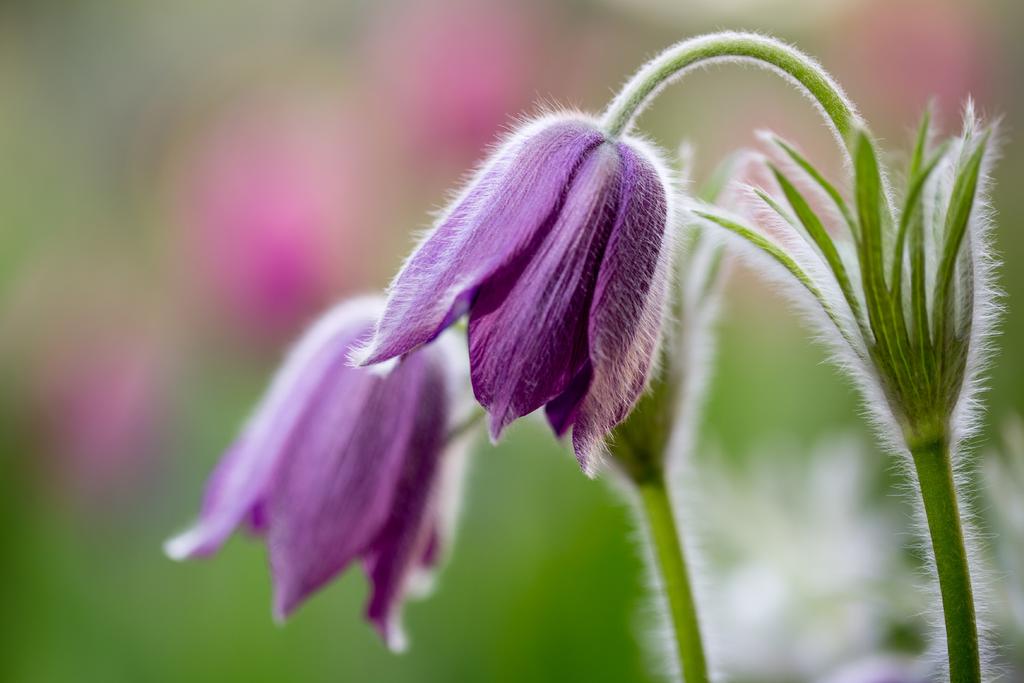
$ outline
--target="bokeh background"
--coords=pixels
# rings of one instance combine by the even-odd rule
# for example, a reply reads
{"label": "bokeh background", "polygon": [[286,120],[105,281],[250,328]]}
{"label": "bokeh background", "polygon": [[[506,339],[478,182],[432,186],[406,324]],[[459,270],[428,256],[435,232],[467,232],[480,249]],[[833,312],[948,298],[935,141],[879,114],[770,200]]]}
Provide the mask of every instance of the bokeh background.
{"label": "bokeh background", "polygon": [[[607,484],[587,480],[539,422],[518,424],[498,448],[476,448],[456,549],[433,597],[406,610],[412,650],[391,656],[360,617],[367,586],[354,570],[312,600],[282,629],[271,622],[265,553],[258,543],[238,538],[212,561],[178,565],[161,555],[161,542],[195,514],[204,478],[262,390],[289,340],[331,300],[384,286],[433,211],[492,139],[517,118],[553,104],[599,110],[636,65],[679,38],[718,28],[762,29],[799,44],[832,70],[898,160],[927,101],[934,96],[946,132],[957,129],[961,102],[970,93],[986,114],[1002,115],[1008,140],[994,196],[1007,311],[993,372],[975,490],[994,605],[990,618],[1009,681],[1024,679],[1024,430],[1024,313],[1024,234],[1024,153],[1018,143],[1024,124],[1024,5],[1015,1],[818,0],[802,3],[779,0],[410,0],[178,0],[6,0],[0,6],[0,679],[7,681],[652,681],[652,617],[635,529],[626,505]],[[852,672],[912,667],[926,643],[920,571],[897,467],[873,446],[853,393],[779,297],[740,267],[727,286],[709,405],[691,467],[688,532],[705,553],[700,592],[715,662],[731,681],[840,680]],[[811,158],[835,170],[839,157],[812,107],[778,79],[759,71],[719,66],[668,90],[641,122],[641,128],[670,150],[686,139],[696,147],[698,178],[721,154],[755,142],[754,129],[770,127],[799,142]]]}

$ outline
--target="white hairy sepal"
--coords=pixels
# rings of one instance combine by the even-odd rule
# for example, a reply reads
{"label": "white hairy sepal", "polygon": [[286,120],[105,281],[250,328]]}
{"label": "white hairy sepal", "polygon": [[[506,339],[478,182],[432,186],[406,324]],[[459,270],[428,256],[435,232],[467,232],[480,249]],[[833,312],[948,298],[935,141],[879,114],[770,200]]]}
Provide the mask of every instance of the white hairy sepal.
{"label": "white hairy sepal", "polygon": [[[991,203],[992,171],[999,158],[1001,149],[998,122],[988,127],[990,137],[982,161],[975,198],[963,247],[970,264],[965,274],[969,278],[970,291],[964,292],[957,303],[959,307],[970,311],[970,332],[967,359],[962,387],[950,418],[950,435],[955,464],[966,443],[977,434],[983,409],[982,396],[986,388],[984,378],[994,351],[994,339],[1003,309],[1000,299],[1003,295],[996,282],[996,271],[999,261],[993,245],[993,233],[995,212]],[[976,137],[981,126],[975,114],[973,103],[969,99],[965,106],[961,145],[970,137]]]}

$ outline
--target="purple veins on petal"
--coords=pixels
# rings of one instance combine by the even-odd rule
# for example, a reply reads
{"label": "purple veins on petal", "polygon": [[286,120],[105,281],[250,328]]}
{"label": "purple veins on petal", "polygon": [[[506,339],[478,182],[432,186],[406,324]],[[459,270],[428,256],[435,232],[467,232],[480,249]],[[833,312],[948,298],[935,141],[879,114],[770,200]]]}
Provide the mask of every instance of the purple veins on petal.
{"label": "purple veins on petal", "polygon": [[572,429],[574,449],[585,471],[593,472],[594,454],[605,435],[630,412],[645,385],[659,339],[666,295],[670,252],[668,176],[654,153],[636,139],[609,140],[592,120],[568,117],[543,120],[527,128],[499,150],[414,253],[393,282],[388,302],[371,342],[352,356],[357,363],[373,364],[404,355],[430,341],[457,318],[467,313],[470,371],[475,397],[488,411],[493,440],[514,420],[545,406],[551,427],[560,436]]}
{"label": "purple veins on petal", "polygon": [[602,142],[603,136],[589,121],[569,119],[553,122],[544,120],[526,128],[500,148],[470,183],[404,265],[391,285],[388,301],[371,342],[353,354],[353,361],[364,366],[400,356],[430,341],[471,307],[478,286],[508,262],[513,261],[534,242],[535,233],[547,224],[561,202],[565,188],[585,154]]}
{"label": "purple veins on petal", "polygon": [[394,503],[390,508],[388,518],[372,542],[366,554],[367,573],[372,584],[372,593],[365,615],[375,625],[389,647],[395,650],[404,649],[404,637],[400,622],[400,606],[414,573],[422,567],[422,562],[437,532],[435,515],[442,454],[445,436],[444,427],[448,422],[447,408],[443,402],[431,399],[445,390],[443,378],[436,371],[433,377],[425,377],[418,400],[424,404],[418,414],[410,436],[412,441],[408,447],[423,456],[406,459],[398,478]]}
{"label": "purple veins on petal", "polygon": [[[265,495],[281,457],[285,454],[308,404],[315,402],[316,397],[326,391],[337,374],[345,372],[345,356],[336,351],[353,343],[369,324],[365,302],[355,301],[338,307],[316,324],[292,351],[275,377],[270,388],[244,429],[242,435],[223,457],[208,485],[199,521],[193,528],[167,542],[164,549],[175,560],[215,553],[242,521],[257,514],[256,507]],[[362,322],[363,329],[353,331],[353,319]]]}
{"label": "purple veins on petal", "polygon": [[669,209],[666,185],[657,165],[645,152],[620,142],[623,169],[618,210],[612,232],[601,264],[588,321],[589,358],[593,370],[588,390],[580,402],[573,426],[573,445],[577,457],[585,471],[593,471],[595,451],[605,435],[626,417],[643,391],[655,356],[667,299],[671,253],[671,247],[667,233]]}
{"label": "purple veins on petal", "polygon": [[365,371],[348,370],[366,377],[367,382],[338,384],[335,392],[310,412],[303,436],[289,456],[289,462],[268,499],[268,515],[272,520],[267,539],[275,586],[275,613],[280,619],[357,557],[368,551],[397,510],[413,506],[408,497],[427,494],[411,485],[403,487],[403,474],[408,468],[433,467],[442,447],[446,424],[445,403],[436,397],[443,382],[423,354],[412,355],[397,366],[386,378],[378,378]]}
{"label": "purple veins on petal", "polygon": [[619,158],[614,146],[605,143],[586,156],[568,188],[564,204],[551,225],[536,239],[533,247],[481,285],[469,319],[469,341],[471,374],[476,398],[490,413],[492,438],[497,438],[503,428],[515,419],[537,409],[566,390],[588,361],[586,320],[600,263],[614,218]]}
{"label": "purple veins on petal", "polygon": [[593,370],[591,362],[587,359],[565,391],[547,403],[545,410],[548,421],[556,435],[560,437],[564,436],[576,420],[579,406],[588,391],[592,380]]}
{"label": "purple veins on petal", "polygon": [[304,600],[356,560],[362,560],[374,588],[367,615],[394,649],[401,645],[400,612],[415,576],[435,561],[440,540],[438,510],[448,496],[445,464],[452,461],[448,442],[453,380],[457,373],[447,340],[407,356],[386,374],[348,364],[351,349],[371,332],[372,321],[382,306],[365,302],[340,306],[316,325],[290,356],[252,420],[211,475],[196,526],[168,543],[167,550],[174,558],[212,554],[238,526],[246,526],[266,540],[273,580],[275,618],[284,619]]}

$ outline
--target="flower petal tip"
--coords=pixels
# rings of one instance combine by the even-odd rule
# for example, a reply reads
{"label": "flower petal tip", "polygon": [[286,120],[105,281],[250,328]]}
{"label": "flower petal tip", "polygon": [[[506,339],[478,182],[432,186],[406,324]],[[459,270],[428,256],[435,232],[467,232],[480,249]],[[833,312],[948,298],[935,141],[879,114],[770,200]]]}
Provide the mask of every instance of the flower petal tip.
{"label": "flower petal tip", "polygon": [[383,360],[372,362],[360,366],[371,374],[380,378],[387,377],[398,365],[401,359],[397,358],[392,358]]}
{"label": "flower petal tip", "polygon": [[495,446],[499,443],[501,435],[507,425],[506,421],[499,416],[489,413],[488,418],[488,434],[490,443]]}
{"label": "flower petal tip", "polygon": [[595,479],[600,475],[605,458],[603,442],[584,437],[578,434],[581,430],[574,426],[573,435],[573,448],[576,459],[582,471],[588,478]]}
{"label": "flower petal tip", "polygon": [[371,339],[364,344],[355,346],[349,351],[347,358],[348,366],[356,368],[360,368],[364,367],[377,368],[384,364],[393,368],[393,363],[386,362],[395,360],[381,357],[375,343],[375,339]]}
{"label": "flower petal tip", "polygon": [[598,462],[596,462],[591,458],[582,458],[577,455],[577,460],[584,475],[590,479],[597,479],[600,473],[600,467]]}
{"label": "flower petal tip", "polygon": [[377,631],[385,645],[392,654],[402,654],[408,651],[409,647],[408,639],[404,631],[401,626],[395,623],[393,618],[386,616],[369,617],[376,631]]}
{"label": "flower petal tip", "polygon": [[209,540],[199,527],[194,527],[165,541],[163,545],[163,550],[166,556],[175,561],[181,561],[209,555],[216,551],[216,547],[211,547]]}
{"label": "flower petal tip", "polygon": [[272,616],[274,623],[278,626],[282,626],[286,623],[301,601],[303,597],[296,594],[295,591],[288,589],[279,589],[275,586],[272,610]]}

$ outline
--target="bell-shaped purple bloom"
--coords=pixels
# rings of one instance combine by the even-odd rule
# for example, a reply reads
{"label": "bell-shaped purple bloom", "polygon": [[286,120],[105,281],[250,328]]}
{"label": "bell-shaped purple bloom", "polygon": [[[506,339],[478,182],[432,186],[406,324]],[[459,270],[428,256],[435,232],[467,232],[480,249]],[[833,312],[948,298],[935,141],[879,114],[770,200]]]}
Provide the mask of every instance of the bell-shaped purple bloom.
{"label": "bell-shaped purple bloom", "polygon": [[274,586],[274,615],[280,620],[355,560],[361,559],[373,587],[366,614],[392,648],[401,649],[400,606],[417,576],[433,568],[447,533],[444,494],[452,477],[447,468],[458,466],[446,449],[454,380],[449,350],[438,344],[407,357],[386,374],[350,366],[347,360],[353,347],[367,338],[383,302],[360,300],[340,305],[315,324],[289,356],[251,420],[210,477],[197,524],[166,544],[167,553],[177,559],[208,555],[216,551],[239,525],[244,524],[266,539]]}
{"label": "bell-shaped purple bloom", "polygon": [[459,317],[467,313],[471,377],[476,398],[489,411],[491,435],[495,440],[511,421],[544,406],[551,426],[559,436],[571,429],[576,456],[585,470],[592,473],[602,438],[627,415],[644,389],[659,338],[667,289],[670,254],[670,180],[656,154],[642,140],[608,138],[594,121],[581,116],[558,116],[535,121],[503,144],[472,180],[408,260],[392,284],[386,308],[372,340],[352,356],[355,363],[371,364],[402,356],[433,340]]}

